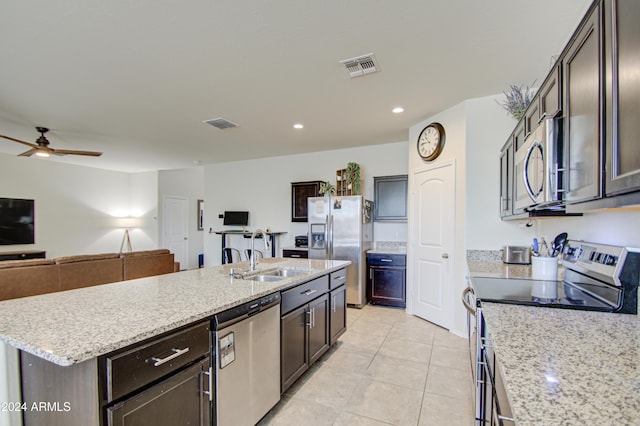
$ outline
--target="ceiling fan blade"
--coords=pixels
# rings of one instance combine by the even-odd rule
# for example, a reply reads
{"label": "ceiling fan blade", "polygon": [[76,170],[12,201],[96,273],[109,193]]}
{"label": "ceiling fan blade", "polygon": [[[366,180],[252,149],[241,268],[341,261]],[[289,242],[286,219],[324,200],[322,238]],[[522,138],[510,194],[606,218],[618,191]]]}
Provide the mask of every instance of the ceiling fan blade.
{"label": "ceiling fan blade", "polygon": [[18,155],[18,156],[22,156],[29,157],[33,155],[37,152],[38,152],[38,149],[34,148],[32,149],[31,149]]}
{"label": "ceiling fan blade", "polygon": [[48,149],[52,154],[59,155],[76,155],[89,156],[98,157],[102,155],[104,153],[100,152],[86,151],[73,150],[57,149],[50,148]]}
{"label": "ceiling fan blade", "polygon": [[33,148],[38,148],[38,145],[27,142],[13,138],[8,136],[2,135],[0,133],[0,137],[4,138],[5,139],[19,143]]}

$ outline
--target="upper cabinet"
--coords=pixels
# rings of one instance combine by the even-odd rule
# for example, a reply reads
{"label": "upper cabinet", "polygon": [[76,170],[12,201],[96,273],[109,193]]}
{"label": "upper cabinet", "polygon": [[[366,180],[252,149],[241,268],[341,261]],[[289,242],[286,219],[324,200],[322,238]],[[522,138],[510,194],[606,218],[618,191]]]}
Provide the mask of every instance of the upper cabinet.
{"label": "upper cabinet", "polygon": [[381,222],[407,222],[407,175],[395,175],[397,176],[374,177],[374,221]]}
{"label": "upper cabinet", "polygon": [[568,172],[568,186],[565,198],[568,203],[592,200],[601,197],[601,157],[603,137],[602,115],[603,85],[601,61],[601,27],[600,8],[597,4],[590,11],[569,44],[564,59],[564,85],[565,89],[564,104],[564,141]]}
{"label": "upper cabinet", "polygon": [[500,156],[500,217],[503,218],[513,215],[513,173],[514,145],[513,136],[512,134],[502,149]]}
{"label": "upper cabinet", "polygon": [[[558,181],[558,186],[564,189],[563,199],[568,213],[579,213],[596,209],[640,205],[640,144],[637,140],[640,129],[640,27],[637,23],[640,18],[640,0],[595,0],[589,9],[511,136],[515,158],[510,166],[507,147],[503,148],[500,158],[502,176],[508,176],[508,171],[513,172],[512,192],[507,188],[508,181],[501,179],[500,198],[500,211],[503,218],[515,218],[521,212],[516,209],[519,197],[523,195],[519,185],[522,170],[518,170],[518,151],[523,145],[527,136],[546,118],[561,117],[563,153],[563,165],[557,170],[544,172]],[[513,202],[511,215],[506,201],[510,192]]]}
{"label": "upper cabinet", "polygon": [[606,29],[605,33],[606,47],[605,66],[607,77],[607,91],[606,102],[607,120],[605,157],[608,159],[605,166],[605,192],[607,196],[622,194],[640,190],[640,144],[637,139],[640,134],[640,26],[638,22],[640,15],[640,2],[636,0],[605,0]]}
{"label": "upper cabinet", "polygon": [[307,199],[310,197],[315,197],[319,195],[320,185],[323,181],[310,181],[306,182],[297,182],[291,183],[292,205],[291,222],[307,222]]}

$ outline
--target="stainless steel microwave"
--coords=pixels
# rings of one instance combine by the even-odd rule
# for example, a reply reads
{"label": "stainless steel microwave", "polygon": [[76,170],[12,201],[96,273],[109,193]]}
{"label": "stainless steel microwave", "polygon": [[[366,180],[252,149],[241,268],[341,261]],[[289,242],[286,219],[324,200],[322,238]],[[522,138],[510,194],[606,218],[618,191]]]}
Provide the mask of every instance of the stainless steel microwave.
{"label": "stainless steel microwave", "polygon": [[557,118],[548,118],[541,121],[538,127],[528,135],[523,144],[515,153],[514,168],[514,189],[515,209],[522,211],[559,208],[563,202],[565,168],[562,141],[562,120]]}

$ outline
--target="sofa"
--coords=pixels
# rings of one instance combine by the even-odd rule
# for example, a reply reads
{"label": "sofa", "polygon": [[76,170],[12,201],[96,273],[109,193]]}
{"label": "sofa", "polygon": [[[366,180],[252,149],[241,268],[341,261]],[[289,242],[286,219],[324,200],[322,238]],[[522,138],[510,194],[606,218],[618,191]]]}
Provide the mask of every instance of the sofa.
{"label": "sofa", "polygon": [[50,259],[33,259],[4,261],[0,262],[0,300],[5,300],[80,288],[138,278],[176,272],[180,270],[179,262],[175,262],[173,253],[165,249],[124,253],[111,253],[67,256]]}

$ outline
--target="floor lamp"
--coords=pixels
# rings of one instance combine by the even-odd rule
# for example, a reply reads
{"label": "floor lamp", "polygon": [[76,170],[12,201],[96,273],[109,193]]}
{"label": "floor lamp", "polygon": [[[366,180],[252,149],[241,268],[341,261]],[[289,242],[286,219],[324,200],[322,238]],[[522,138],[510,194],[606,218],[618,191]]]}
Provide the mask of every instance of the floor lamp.
{"label": "floor lamp", "polygon": [[119,253],[123,253],[126,247],[126,251],[130,252],[132,251],[132,247],[130,238],[129,229],[137,226],[137,219],[133,217],[125,217],[120,219],[120,227],[125,228],[123,238],[120,247]]}

